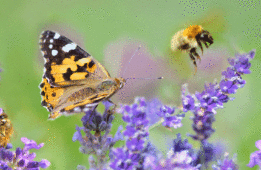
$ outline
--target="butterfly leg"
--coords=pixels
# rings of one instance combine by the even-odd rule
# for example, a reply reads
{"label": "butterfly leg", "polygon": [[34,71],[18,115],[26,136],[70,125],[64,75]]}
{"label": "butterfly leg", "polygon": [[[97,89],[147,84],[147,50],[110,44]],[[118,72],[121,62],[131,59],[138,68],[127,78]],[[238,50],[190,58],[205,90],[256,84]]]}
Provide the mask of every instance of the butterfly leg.
{"label": "butterfly leg", "polygon": [[5,136],[5,135],[2,131],[1,134],[4,138]]}
{"label": "butterfly leg", "polygon": [[55,112],[51,112],[51,115],[50,113],[48,119],[51,120],[53,120],[59,117],[60,116],[62,115],[59,113],[59,111]]}
{"label": "butterfly leg", "polygon": [[[115,112],[117,105],[114,103],[109,99],[106,100],[111,104],[111,105],[107,111],[107,115],[106,120],[108,122],[110,118]],[[112,105],[112,109],[111,107]]]}
{"label": "butterfly leg", "polygon": [[116,109],[117,105],[114,103],[109,99],[106,100],[113,105],[113,108],[111,109],[109,109],[109,114],[114,114],[114,113]]}

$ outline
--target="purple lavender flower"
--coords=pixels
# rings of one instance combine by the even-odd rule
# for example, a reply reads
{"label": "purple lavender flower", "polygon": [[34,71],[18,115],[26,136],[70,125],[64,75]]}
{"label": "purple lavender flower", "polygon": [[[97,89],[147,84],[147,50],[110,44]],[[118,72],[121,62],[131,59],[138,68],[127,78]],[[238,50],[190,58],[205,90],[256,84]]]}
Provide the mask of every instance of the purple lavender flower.
{"label": "purple lavender flower", "polygon": [[158,110],[159,112],[159,110],[162,105],[161,101],[156,98],[155,98],[152,100],[147,102],[147,111],[146,111],[149,116],[147,117],[149,121],[149,126],[153,125],[158,122],[160,121],[161,117],[160,117],[156,114],[155,114]]}
{"label": "purple lavender flower", "polygon": [[146,146],[143,150],[142,157],[143,155],[143,161],[142,159],[143,164],[143,168],[147,170],[148,169],[156,169],[157,165],[158,167],[158,162],[160,157],[160,153],[154,145],[152,145],[149,141]]}
{"label": "purple lavender flower", "polygon": [[[92,156],[89,157],[89,161],[91,166],[91,169],[101,169],[107,167],[107,161],[106,156],[107,152],[111,149],[116,142],[116,141],[124,139],[121,133],[122,128],[121,125],[113,138],[111,135],[109,135],[111,128],[112,124],[111,123],[113,119],[112,111],[110,108],[111,105],[112,107],[112,103],[108,101],[104,101],[103,103],[105,107],[105,110],[102,116],[99,112],[95,110],[91,110],[86,112],[85,116],[82,117],[82,119],[83,127],[80,127],[76,126],[76,131],[73,136],[73,139],[74,143],[77,139],[79,141],[81,145],[80,150],[81,153],[95,155],[97,158],[97,164],[91,162],[95,161],[92,157]],[[84,169],[85,167],[80,165],[76,168],[80,169]],[[82,136],[81,131],[85,132],[85,136]],[[105,131],[103,135],[101,135],[101,131]],[[95,134],[90,133],[94,130]]]}
{"label": "purple lavender flower", "polygon": [[259,140],[255,142],[255,146],[260,150],[256,151],[250,155],[250,160],[248,165],[247,166],[252,168],[256,165],[260,166],[258,167],[261,168],[261,140]]}
{"label": "purple lavender flower", "polygon": [[192,127],[193,129],[196,133],[196,135],[190,135],[193,139],[202,141],[210,137],[215,131],[212,127],[212,123],[215,121],[214,114],[213,112],[203,111],[205,110],[201,108],[197,108],[199,109],[193,112],[194,114]]}
{"label": "purple lavender flower", "polygon": [[[190,95],[185,95],[185,93],[183,97],[182,95],[183,102],[182,100],[183,110],[183,112],[186,112],[190,110],[194,110],[195,105],[195,101],[193,97]],[[184,92],[184,90],[181,91]],[[181,94],[183,95],[183,93]]]}
{"label": "purple lavender flower", "polygon": [[125,169],[142,169],[143,165],[142,163],[144,158],[142,155],[143,150],[145,147],[144,143],[148,141],[149,132],[148,134],[149,121],[147,118],[148,104],[145,100],[144,98],[136,98],[134,104],[130,105],[125,105],[123,106],[119,109],[123,115],[123,120],[128,123],[127,124],[126,129],[123,133],[126,139],[126,147],[114,149],[112,150],[110,167],[116,170]]}
{"label": "purple lavender flower", "polygon": [[249,74],[250,70],[249,69],[251,65],[249,61],[254,58],[255,50],[251,50],[248,54],[244,54],[240,55],[238,53],[234,59],[228,59],[231,66],[227,68],[227,70],[222,73],[223,77],[219,83],[212,83],[205,85],[205,89],[201,93],[197,92],[193,95],[189,94],[187,89],[187,85],[183,86],[182,98],[183,102],[183,112],[191,111],[194,113],[193,122],[193,126],[192,124],[193,129],[196,133],[196,135],[190,135],[193,139],[202,141],[210,137],[214,133],[214,129],[212,127],[212,123],[215,121],[214,114],[216,114],[216,109],[223,108],[223,104],[229,101],[234,99],[227,95],[236,93],[237,89],[243,87],[245,83],[241,76],[243,74]]}
{"label": "purple lavender flower", "polygon": [[192,148],[192,145],[189,143],[187,139],[185,139],[182,141],[181,135],[179,132],[177,135],[177,138],[173,140],[173,151],[176,152],[180,152],[185,150],[189,150],[189,152]]}
{"label": "purple lavender flower", "polygon": [[175,129],[181,127],[182,125],[181,121],[184,116],[185,115],[174,115],[175,109],[176,108],[171,108],[167,106],[163,106],[158,110],[160,111],[156,112],[158,116],[162,117],[163,119],[162,125],[168,128],[174,127]]}
{"label": "purple lavender flower", "polygon": [[[193,160],[192,155],[193,157],[192,145],[189,144],[187,140],[182,141],[180,134],[177,135],[177,139],[174,140],[173,146],[171,150],[170,150],[166,159],[161,156],[154,146],[150,144],[147,138],[149,134],[148,131],[147,117],[149,104],[145,100],[144,98],[136,98],[134,105],[128,105],[122,106],[121,111],[123,115],[123,120],[128,123],[126,129],[123,133],[126,139],[126,146],[122,148],[113,149],[112,154],[110,168],[118,170],[129,169],[148,170],[152,169],[163,170],[171,170],[176,168],[183,169],[189,169],[194,170],[198,169],[201,165],[192,166]],[[174,115],[175,109],[166,106],[162,106],[160,110],[155,112],[161,117],[169,117]],[[147,146],[143,145],[148,142]]]}
{"label": "purple lavender flower", "polygon": [[236,54],[236,58],[230,59],[229,62],[230,64],[234,69],[237,73],[242,74],[249,74],[252,72],[248,69],[251,67],[251,63],[249,63],[250,60],[254,58],[255,52],[255,50],[252,51],[248,54]]}
{"label": "purple lavender flower", "polygon": [[115,170],[128,170],[137,169],[139,166],[139,162],[141,159],[141,155],[138,153],[134,153],[126,148],[116,148],[118,149],[113,149],[112,152],[113,157],[111,162],[110,167]]}
{"label": "purple lavender flower", "polygon": [[[200,165],[196,165],[196,166],[193,165],[194,159],[195,158],[193,152],[192,145],[188,143],[187,139],[186,138],[183,142],[180,134],[177,134],[177,138],[173,141],[173,146],[168,153],[166,158],[161,157],[158,153],[156,154],[148,154],[145,156],[144,163],[144,169],[149,170],[151,169],[156,170],[169,170],[178,169],[191,170],[195,170],[199,169]],[[151,149],[154,150],[156,149]]]}
{"label": "purple lavender flower", "polygon": [[[219,155],[224,152],[219,147],[206,141],[215,131],[212,127],[217,109],[223,108],[223,104],[233,99],[228,95],[236,93],[237,89],[242,88],[245,83],[241,76],[250,73],[249,69],[251,65],[249,62],[254,56],[256,52],[252,51],[249,54],[237,55],[235,59],[229,60],[231,66],[222,73],[223,76],[220,82],[206,84],[204,89],[201,93],[189,94],[185,84],[182,93],[183,112],[192,111],[194,115],[192,129],[197,133],[194,135],[188,135],[192,138],[201,142],[201,148],[198,150],[193,149],[186,139],[182,141],[180,133],[174,141],[173,145],[165,158],[149,141],[149,128],[160,117],[163,121],[162,125],[166,127],[172,127],[176,128],[181,126],[181,120],[184,115],[174,115],[176,108],[172,108],[167,106],[162,106],[161,102],[155,100],[152,102],[147,102],[144,98],[138,97],[132,105],[122,105],[118,111],[122,114],[122,118],[127,124],[122,136],[120,127],[114,138],[109,135],[113,118],[111,110],[109,110],[109,103],[105,104],[105,113],[102,115],[95,110],[87,112],[82,119],[83,127],[76,127],[76,131],[73,138],[73,142],[77,140],[82,144],[80,151],[87,154],[92,154],[89,158],[90,170],[111,168],[117,170],[130,170],[134,169],[141,170],[168,170],[177,169],[196,170],[202,167],[208,168],[209,163],[219,159]],[[217,169],[238,169],[238,166],[231,160],[226,157],[223,162],[219,161],[217,165],[212,167]],[[118,148],[111,148],[116,142],[124,137],[125,141],[125,146]],[[105,159],[107,151],[109,151],[110,161]],[[76,169],[83,170],[87,168],[79,165]],[[83,130],[86,135],[82,136],[81,131]],[[154,120],[150,120],[148,116],[149,114]],[[100,135],[103,130],[105,135]],[[94,136],[91,131],[95,132]],[[158,118],[154,117],[156,114]]]}
{"label": "purple lavender flower", "polygon": [[50,162],[48,160],[44,159],[39,162],[33,160],[36,156],[36,154],[34,153],[30,153],[29,150],[34,149],[38,149],[42,148],[44,144],[42,143],[38,145],[37,144],[35,141],[27,139],[27,138],[24,137],[20,139],[25,145],[23,149],[22,149],[18,147],[15,152],[10,150],[12,147],[11,143],[10,145],[9,143],[5,148],[1,147],[0,148],[0,169],[10,170],[14,168],[18,170],[27,169],[32,169],[37,170],[41,168],[45,169],[50,166]]}
{"label": "purple lavender flower", "polygon": [[236,156],[235,156],[231,159],[228,158],[228,153],[225,153],[225,157],[223,161],[220,161],[220,159],[217,163],[217,165],[214,165],[212,166],[213,170],[238,170],[239,168],[237,164],[235,162]]}
{"label": "purple lavender flower", "polygon": [[221,154],[216,151],[222,151],[217,144],[217,147],[213,144],[210,143],[206,140],[203,141],[201,141],[201,145],[200,150],[198,150],[196,154],[194,156],[194,160],[192,164],[195,165],[201,164],[201,165],[205,167],[205,169],[208,169],[208,164],[212,161],[216,161],[218,156]]}

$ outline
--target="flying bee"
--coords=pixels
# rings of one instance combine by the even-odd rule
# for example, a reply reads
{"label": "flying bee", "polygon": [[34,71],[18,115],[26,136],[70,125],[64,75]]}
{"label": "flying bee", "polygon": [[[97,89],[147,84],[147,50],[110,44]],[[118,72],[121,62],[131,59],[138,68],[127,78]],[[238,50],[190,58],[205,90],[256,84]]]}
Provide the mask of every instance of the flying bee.
{"label": "flying bee", "polygon": [[188,52],[191,59],[192,60],[195,67],[195,73],[197,70],[197,65],[195,57],[200,60],[201,60],[200,56],[199,55],[196,50],[196,49],[199,45],[203,55],[203,48],[202,43],[204,43],[207,48],[212,44],[213,44],[213,39],[211,35],[208,31],[203,29],[202,26],[198,25],[192,25],[187,28],[177,32],[172,38],[171,43],[171,48],[174,52],[175,51],[178,49],[183,51]]}
{"label": "flying bee", "polygon": [[[5,147],[9,141],[11,136],[13,133],[13,128],[11,122],[8,118],[7,114],[5,113],[4,112],[0,107],[0,146]],[[2,110],[2,113],[1,111]]]}

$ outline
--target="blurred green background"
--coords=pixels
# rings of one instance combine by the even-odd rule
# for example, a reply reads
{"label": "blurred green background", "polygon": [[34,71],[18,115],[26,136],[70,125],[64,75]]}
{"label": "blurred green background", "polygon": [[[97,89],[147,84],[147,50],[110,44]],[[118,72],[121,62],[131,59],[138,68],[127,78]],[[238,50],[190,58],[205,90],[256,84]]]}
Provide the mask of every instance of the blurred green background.
{"label": "blurred green background", "polygon": [[[179,106],[181,101],[180,92],[182,84],[187,83],[191,92],[202,91],[206,82],[212,82],[216,79],[220,80],[221,73],[228,65],[227,58],[233,57],[236,52],[247,52],[256,48],[256,55],[251,68],[252,74],[242,76],[248,83],[234,95],[235,99],[224,105],[224,109],[218,110],[214,126],[216,131],[209,140],[215,142],[221,142],[225,144],[231,157],[236,152],[240,169],[250,169],[245,166],[249,161],[250,153],[256,150],[255,141],[261,139],[260,112],[261,76],[260,72],[261,36],[261,6],[260,1],[229,1],[224,0],[216,1],[160,1],[128,1],[94,1],[89,0],[75,1],[8,1],[0,0],[0,47],[1,51],[0,60],[2,71],[0,75],[0,105],[9,115],[15,130],[12,140],[13,147],[23,147],[20,137],[26,137],[45,144],[43,148],[36,152],[38,161],[44,158],[48,159],[51,163],[50,169],[75,169],[78,164],[88,166],[88,156],[81,154],[78,150],[80,143],[71,141],[77,123],[80,127],[82,114],[66,117],[61,117],[54,121],[47,121],[48,111],[40,105],[41,101],[39,85],[41,81],[43,72],[43,60],[39,48],[39,36],[42,31],[47,29],[56,31],[68,37],[90,53],[108,69],[112,76],[118,76],[138,46],[142,47],[139,54],[135,55],[128,68],[128,74],[135,73],[134,65],[138,63],[145,66],[148,59],[152,64],[150,71],[144,67],[140,74],[148,77],[161,76],[166,78],[162,80],[142,81],[134,81],[125,87],[125,97],[121,100],[121,92],[112,99],[115,103],[133,101],[133,95],[145,95],[148,99],[156,97],[166,104]],[[201,25],[213,35],[215,42],[209,49],[205,49],[197,74],[193,76],[194,68],[187,54],[170,52],[170,39],[176,32],[192,24]],[[190,117],[192,113],[187,113],[183,127],[169,131],[162,127],[151,130],[151,140],[165,153],[170,148],[169,144],[178,131],[184,135],[188,132],[192,133]],[[112,133],[114,134],[119,124],[125,124],[120,120],[120,116],[116,115]],[[196,147],[199,143],[190,140]],[[120,69],[115,63],[121,63]],[[125,59],[120,58],[125,55]]]}

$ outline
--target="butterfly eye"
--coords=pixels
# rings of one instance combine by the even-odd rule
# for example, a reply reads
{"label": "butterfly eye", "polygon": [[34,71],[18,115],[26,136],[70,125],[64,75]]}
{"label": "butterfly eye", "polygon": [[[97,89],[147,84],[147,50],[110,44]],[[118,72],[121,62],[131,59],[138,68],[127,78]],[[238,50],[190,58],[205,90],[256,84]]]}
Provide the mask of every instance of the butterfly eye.
{"label": "butterfly eye", "polygon": [[123,83],[120,83],[119,89],[120,87],[120,89],[124,86]]}

